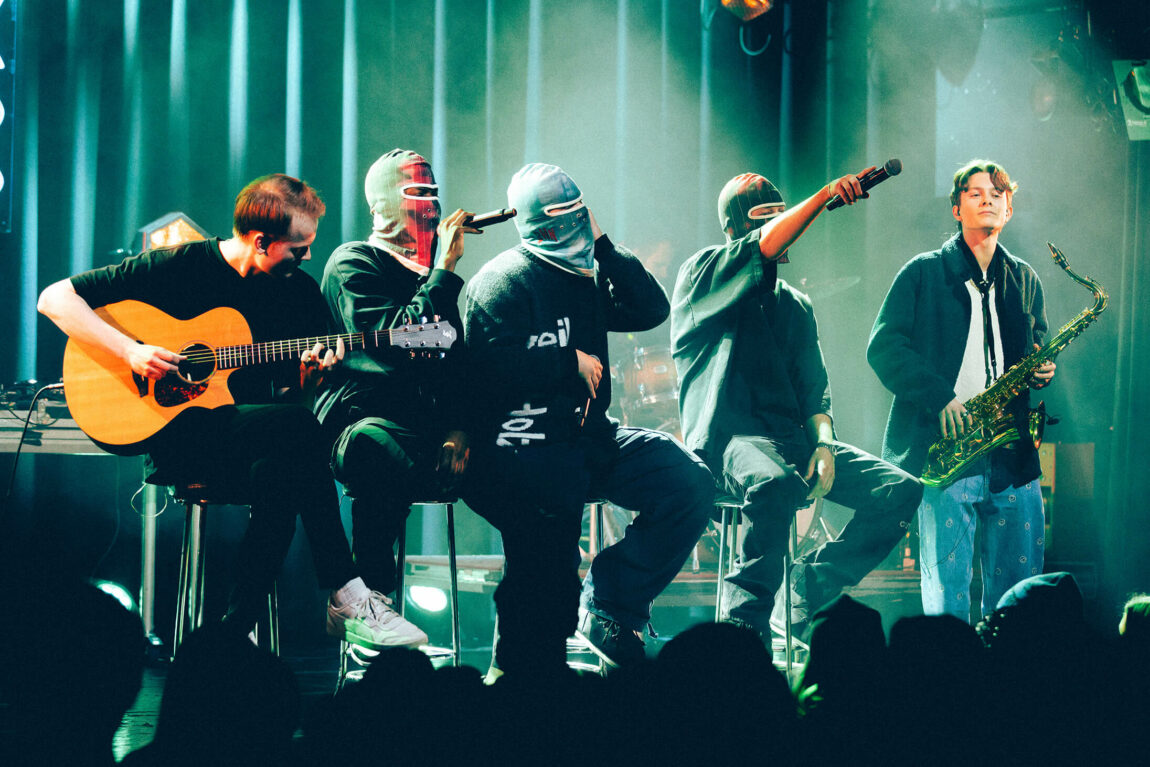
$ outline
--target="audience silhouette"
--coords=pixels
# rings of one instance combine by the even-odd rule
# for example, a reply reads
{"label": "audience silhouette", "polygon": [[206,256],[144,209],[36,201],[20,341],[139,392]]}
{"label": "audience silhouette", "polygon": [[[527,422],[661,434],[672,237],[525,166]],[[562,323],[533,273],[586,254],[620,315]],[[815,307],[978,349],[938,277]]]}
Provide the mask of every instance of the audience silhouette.
{"label": "audience silhouette", "polygon": [[[140,618],[89,582],[48,576],[38,583],[9,584],[0,594],[0,613],[8,621],[0,634],[0,728],[0,765],[114,765],[112,738],[140,689],[145,659],[145,638]],[[52,604],[67,606],[66,621],[59,613],[43,611],[48,598]],[[34,624],[26,622],[37,616],[50,616]]]}
{"label": "audience silhouette", "polygon": [[[706,623],[680,632],[651,660],[600,676],[573,672],[544,677],[509,672],[488,686],[474,667],[435,669],[426,655],[400,647],[380,653],[363,675],[302,718],[299,688],[287,664],[219,625],[200,628],[183,643],[168,671],[154,740],[124,757],[130,767],[262,764],[290,767],[360,762],[368,752],[375,764],[562,765],[609,764],[818,765],[1015,763],[1025,765],[1140,764],[1132,749],[1146,720],[1150,666],[1150,596],[1139,594],[1127,601],[1118,633],[1096,636],[1085,624],[1082,593],[1070,573],[1049,573],[1019,582],[975,629],[949,616],[915,616],[896,621],[886,642],[878,612],[843,594],[813,616],[809,659],[790,688],[757,634],[738,625]],[[35,643],[11,630],[0,635],[0,763],[7,765],[112,765],[112,736],[140,687],[146,645],[139,619],[89,583],[47,584],[72,606],[69,623],[41,628]],[[0,591],[0,608],[10,615],[33,614],[40,591],[26,586]]]}
{"label": "audience silhouette", "polygon": [[253,644],[246,636],[239,635],[224,623],[206,625],[191,633],[177,650],[166,679],[154,739],[150,744],[130,754],[121,763],[137,767],[274,764],[286,764],[295,759],[293,737],[299,721],[300,697],[295,677],[284,661]]}

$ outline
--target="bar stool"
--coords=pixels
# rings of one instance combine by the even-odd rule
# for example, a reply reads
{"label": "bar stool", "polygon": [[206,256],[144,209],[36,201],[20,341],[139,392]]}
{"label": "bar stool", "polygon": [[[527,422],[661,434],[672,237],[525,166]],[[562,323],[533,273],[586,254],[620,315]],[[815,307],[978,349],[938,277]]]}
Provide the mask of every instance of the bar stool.
{"label": "bar stool", "polygon": [[[246,505],[245,500],[220,493],[218,489],[201,482],[172,483],[169,491],[174,500],[185,507],[185,519],[181,552],[176,617],[173,641],[173,655],[188,634],[203,624],[205,564],[206,512],[208,505]],[[274,581],[267,599],[268,605],[266,624],[257,624],[255,631],[256,643],[265,647],[262,637],[266,637],[266,648],[277,656],[280,651],[277,590]]]}
{"label": "bar stool", "polygon": [[733,568],[738,556],[742,517],[743,499],[722,492],[715,500],[715,507],[718,512],[719,536],[716,587],[715,622],[725,621],[729,616],[723,608],[722,597],[723,586],[726,576]]}
{"label": "bar stool", "polygon": [[[733,569],[738,555],[744,499],[720,491],[715,501],[719,519],[719,549],[716,591],[715,621],[720,622],[729,619],[729,615],[723,608],[722,600],[723,584],[728,573]],[[783,555],[784,579],[784,639],[785,669],[790,675],[795,664],[795,649],[808,650],[806,644],[798,640],[793,634],[792,610],[793,604],[792,567],[799,550],[798,527],[798,514],[811,505],[794,510],[789,528],[789,541]],[[814,502],[816,517],[821,506],[821,498]]]}
{"label": "bar stool", "polygon": [[[445,511],[448,548],[449,604],[452,632],[451,647],[424,645],[418,649],[431,659],[450,658],[451,666],[458,667],[462,665],[462,654],[458,598],[458,569],[454,517],[455,499],[418,501],[412,502],[409,507],[442,507]],[[337,693],[350,680],[361,679],[366,668],[377,655],[378,651],[341,640],[340,665],[336,688]],[[406,525],[404,525],[397,540],[396,609],[401,616],[405,615],[406,601],[405,578],[407,561],[406,550]],[[352,669],[353,663],[359,667]]]}

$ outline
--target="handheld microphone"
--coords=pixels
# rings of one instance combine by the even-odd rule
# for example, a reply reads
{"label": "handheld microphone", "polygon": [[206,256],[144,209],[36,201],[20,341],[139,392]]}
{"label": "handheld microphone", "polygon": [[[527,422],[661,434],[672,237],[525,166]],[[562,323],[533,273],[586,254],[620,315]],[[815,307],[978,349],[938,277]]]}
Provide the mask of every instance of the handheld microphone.
{"label": "handheld microphone", "polygon": [[503,222],[513,218],[517,212],[515,208],[498,210],[470,217],[464,221],[464,225],[476,228],[481,229],[487,226]]}
{"label": "handheld microphone", "polygon": [[[891,158],[885,165],[859,177],[860,184],[864,193],[874,186],[890,177],[898,175],[902,169],[901,160]],[[825,206],[825,210],[833,210],[845,204],[840,195],[835,195]]]}

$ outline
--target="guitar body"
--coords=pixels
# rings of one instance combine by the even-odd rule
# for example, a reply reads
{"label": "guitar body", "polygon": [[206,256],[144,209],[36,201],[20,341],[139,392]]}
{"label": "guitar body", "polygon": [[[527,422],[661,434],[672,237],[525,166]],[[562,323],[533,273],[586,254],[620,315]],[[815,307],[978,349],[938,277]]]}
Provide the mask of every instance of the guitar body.
{"label": "guitar body", "polygon": [[143,302],[126,300],[97,309],[97,314],[127,335],[143,343],[161,346],[191,357],[190,362],[181,364],[181,375],[169,374],[157,382],[136,376],[124,362],[101,349],[69,339],[64,353],[63,374],[67,404],[76,423],[90,438],[112,453],[131,455],[146,452],[145,441],[159,432],[178,415],[189,408],[213,408],[234,403],[227,382],[231,369],[218,370],[210,354],[218,347],[252,344],[249,326],[238,310],[226,307],[215,308],[189,320],[179,320]]}

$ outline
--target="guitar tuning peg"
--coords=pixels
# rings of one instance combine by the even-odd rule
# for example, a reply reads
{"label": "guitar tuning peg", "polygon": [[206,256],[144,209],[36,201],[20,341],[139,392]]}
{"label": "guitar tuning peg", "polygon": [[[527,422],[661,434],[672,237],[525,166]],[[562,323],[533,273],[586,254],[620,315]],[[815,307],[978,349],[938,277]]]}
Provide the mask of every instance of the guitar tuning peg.
{"label": "guitar tuning peg", "polygon": [[438,359],[442,359],[446,358],[446,352],[441,350],[438,354]]}
{"label": "guitar tuning peg", "polygon": [[433,315],[432,320],[434,322],[439,322],[441,318],[440,315],[436,314],[437,315]]}
{"label": "guitar tuning peg", "polygon": [[420,318],[420,322],[422,323],[426,323],[429,321],[428,320],[427,316],[421,316]]}
{"label": "guitar tuning peg", "polygon": [[416,357],[416,350],[412,349],[409,353],[410,353],[410,359],[414,360]]}

